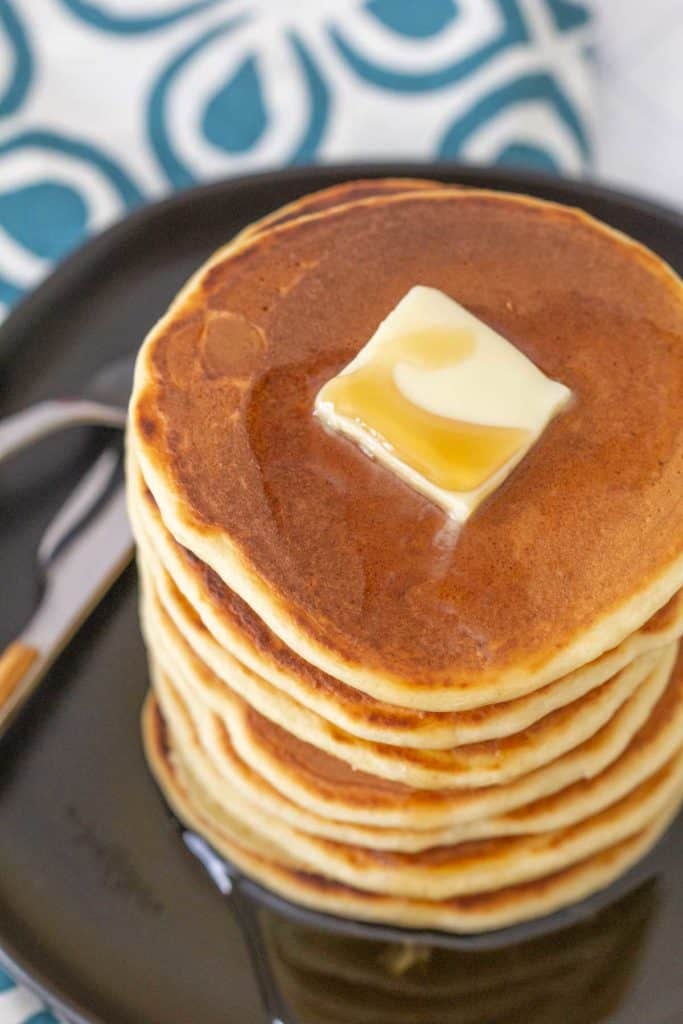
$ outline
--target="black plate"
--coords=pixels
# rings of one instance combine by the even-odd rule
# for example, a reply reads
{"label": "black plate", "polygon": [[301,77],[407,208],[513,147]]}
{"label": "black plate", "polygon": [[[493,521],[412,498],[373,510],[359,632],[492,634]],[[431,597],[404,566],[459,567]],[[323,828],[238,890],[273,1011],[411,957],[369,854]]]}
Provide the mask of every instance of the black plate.
{"label": "black plate", "polygon": [[[328,923],[289,919],[277,904],[254,913],[252,906],[235,915],[185,845],[145,769],[137,720],[147,680],[136,615],[134,574],[127,572],[52,670],[41,692],[0,748],[0,944],[11,970],[34,985],[73,1020],[111,1024],[257,1024],[268,1019],[244,939],[247,931],[261,967],[260,983],[281,990],[280,1015],[301,1024],[317,1024],[332,1005],[339,1024],[362,1020],[439,1024],[464,1019],[475,1023],[609,1020],[621,1024],[672,1024],[683,1016],[680,944],[683,928],[682,819],[636,877],[654,876],[605,908],[604,901],[557,918],[553,933],[540,939],[519,931],[482,949],[477,942],[436,950],[404,971],[397,950],[382,940],[326,932]],[[429,173],[417,165],[296,170],[205,187],[144,209],[78,252],[13,313],[0,332],[1,414],[51,393],[76,392],[100,363],[133,350],[191,270],[244,224],[298,195],[350,177]],[[30,614],[37,584],[31,561],[40,533],[93,454],[97,440],[86,431],[52,441],[0,470],[0,642],[10,641]],[[439,166],[434,176],[473,185],[518,190],[580,206],[647,243],[679,270],[683,269],[683,217],[600,188],[526,175]]]}

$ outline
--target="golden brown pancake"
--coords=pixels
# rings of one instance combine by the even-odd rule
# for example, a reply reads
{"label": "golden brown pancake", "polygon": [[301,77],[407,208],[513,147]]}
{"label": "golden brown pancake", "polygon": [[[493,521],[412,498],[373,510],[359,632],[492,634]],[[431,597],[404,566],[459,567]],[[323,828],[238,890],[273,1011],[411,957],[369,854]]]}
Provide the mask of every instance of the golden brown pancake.
{"label": "golden brown pancake", "polygon": [[[419,788],[468,788],[501,784],[526,774],[558,758],[596,734],[663,663],[665,685],[676,657],[676,644],[671,644],[661,650],[642,655],[600,686],[512,736],[437,751],[402,747],[358,739],[313,715],[301,712],[285,721],[269,701],[255,703],[256,687],[251,692],[251,707],[290,734],[343,761],[355,770],[362,770]],[[179,632],[157,598],[152,585],[148,584],[143,619],[148,642],[165,668],[190,687],[196,701],[225,717],[231,717],[238,690],[222,680],[206,666]]]}
{"label": "golden brown pancake", "polygon": [[[227,787],[224,779],[217,779],[211,764],[197,756],[190,757],[172,729],[174,759],[208,805],[210,818],[219,829],[226,816],[277,846],[306,869],[366,891],[404,897],[437,900],[489,891],[552,874],[640,831],[683,792],[683,751],[621,800],[569,828],[534,834],[471,840],[410,852],[382,850],[326,839],[292,827],[278,819],[269,819]],[[226,798],[219,804],[216,799],[217,788]]]}
{"label": "golden brown pancake", "polygon": [[[683,310],[680,281],[653,254],[581,213],[522,197],[431,189],[421,192],[365,199],[277,226],[243,241],[197,276],[147,340],[137,369],[130,440],[171,534],[209,565],[300,657],[383,701],[425,709],[457,709],[520,696],[546,684],[615,646],[665,604],[683,582],[683,521],[679,514],[683,473],[680,397],[683,390]],[[470,519],[453,544],[444,544],[443,514],[342,438],[328,434],[312,416],[312,401],[320,386],[347,364],[405,292],[416,283],[437,287],[466,306],[519,347],[546,374],[571,388],[574,398],[507,481]]]}
{"label": "golden brown pancake", "polygon": [[[365,739],[420,748],[442,749],[512,735],[599,686],[638,656],[677,639],[683,631],[683,595],[679,592],[637,632],[601,657],[549,685],[516,700],[462,712],[426,712],[383,703],[343,683],[297,657],[255,615],[247,605],[206,566],[175,542],[162,523],[157,507],[129,452],[130,517],[162,605],[183,635],[214,672],[262,710],[266,700],[285,726],[293,716],[305,716],[298,706],[302,705],[345,731]],[[288,703],[273,687],[294,698],[296,704]]]}
{"label": "golden brown pancake", "polygon": [[147,703],[143,722],[146,750],[150,765],[176,814],[190,827],[206,835],[217,851],[230,859],[236,866],[285,897],[315,908],[368,920],[380,920],[410,927],[436,927],[469,933],[500,927],[548,913],[584,897],[608,884],[649,850],[668,825],[678,805],[677,799],[645,828],[634,835],[566,869],[539,879],[485,893],[436,901],[389,896],[357,889],[306,870],[284,851],[226,815],[222,815],[220,829],[212,823],[213,808],[192,780],[174,760],[171,743],[156,705],[151,700]]}
{"label": "golden brown pancake", "polygon": [[343,182],[301,197],[252,223],[236,236],[231,245],[238,240],[242,241],[259,233],[264,233],[272,227],[289,222],[302,216],[307,216],[358,200],[384,195],[389,195],[443,188],[443,183],[428,179],[398,178],[378,178],[374,179],[361,179]]}
{"label": "golden brown pancake", "polygon": [[[675,650],[683,625],[683,525],[678,511],[682,481],[683,288],[673,272],[642,247],[580,213],[524,197],[447,188],[427,180],[349,182],[302,198],[248,227],[195,275],[147,340],[137,366],[128,442],[129,495],[143,584],[142,615],[157,701],[149,700],[143,726],[149,762],[177,814],[250,875],[291,899],[350,917],[475,932],[548,913],[609,883],[650,848],[675,813],[683,794],[683,660]],[[440,511],[311,415],[320,386],[350,361],[405,292],[416,283],[439,288],[496,328],[547,374],[570,387],[573,399],[507,480],[458,531]],[[315,1011],[327,1016],[323,984]]]}
{"label": "golden brown pancake", "polygon": [[[160,673],[168,682],[159,686],[160,695],[170,690],[180,697],[201,730],[202,741],[226,778],[227,793],[238,783],[232,768],[235,753],[249,769],[287,800],[324,819],[383,828],[426,830],[472,826],[484,820],[519,810],[529,807],[529,821],[533,832],[534,807],[540,810],[539,820],[551,827],[564,820],[560,792],[569,800],[565,813],[575,798],[580,809],[572,819],[576,821],[606,800],[598,798],[601,774],[613,768],[607,779],[616,792],[628,793],[638,778],[648,777],[641,763],[652,742],[647,737],[660,736],[663,722],[674,721],[666,742],[672,757],[678,745],[683,684],[680,662],[667,686],[667,672],[656,672],[594,737],[558,759],[508,784],[471,789],[424,790],[349,768],[347,764],[292,736],[274,723],[268,721],[243,702],[235,701],[229,718],[206,717],[202,703],[182,678],[166,666],[154,664],[154,676]],[[626,771],[618,762],[629,751]]]}
{"label": "golden brown pancake", "polygon": [[[232,738],[236,731],[234,718],[229,723],[203,708],[183,687],[171,683],[170,675],[159,669],[153,674],[156,698],[180,748],[191,763],[208,762],[199,769],[209,773],[207,787],[216,803],[229,809],[237,800],[268,821],[281,821],[310,834],[379,850],[415,851],[476,839],[544,832],[570,827],[610,806],[654,775],[682,751],[683,743],[683,699],[663,698],[651,718],[614,762],[591,779],[583,779],[550,795],[518,806],[525,793],[513,785],[508,793],[511,810],[459,823],[457,814],[441,828],[420,829],[419,808],[413,807],[415,827],[389,828],[358,824],[323,817],[296,802],[296,794],[281,792],[258,772],[258,758],[241,757]],[[496,798],[499,812],[504,806],[505,790],[499,788]],[[450,793],[456,813],[458,809],[458,791]]]}

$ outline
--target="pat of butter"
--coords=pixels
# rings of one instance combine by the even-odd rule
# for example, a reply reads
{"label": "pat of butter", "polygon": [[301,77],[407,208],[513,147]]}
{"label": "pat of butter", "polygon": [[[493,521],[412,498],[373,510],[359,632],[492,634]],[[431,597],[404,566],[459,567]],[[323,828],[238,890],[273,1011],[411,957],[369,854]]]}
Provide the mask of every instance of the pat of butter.
{"label": "pat of butter", "polygon": [[445,294],[431,287],[414,286],[379,326],[370,340],[342,372],[323,386],[315,400],[315,413],[329,429],[342,433],[403,480],[446,510],[449,515],[462,522],[509,474],[572,395],[567,387],[549,378],[508,341]]}

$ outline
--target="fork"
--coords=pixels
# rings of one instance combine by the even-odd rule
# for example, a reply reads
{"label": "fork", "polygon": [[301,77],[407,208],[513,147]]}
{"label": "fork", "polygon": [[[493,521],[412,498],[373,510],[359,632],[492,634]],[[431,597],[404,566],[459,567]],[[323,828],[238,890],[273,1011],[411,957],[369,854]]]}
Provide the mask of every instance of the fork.
{"label": "fork", "polygon": [[107,364],[94,375],[85,388],[82,397],[51,399],[39,402],[0,421],[0,463],[19,451],[46,436],[62,429],[75,426],[102,426],[122,429],[125,425],[127,404],[132,386],[134,357],[129,356]]}

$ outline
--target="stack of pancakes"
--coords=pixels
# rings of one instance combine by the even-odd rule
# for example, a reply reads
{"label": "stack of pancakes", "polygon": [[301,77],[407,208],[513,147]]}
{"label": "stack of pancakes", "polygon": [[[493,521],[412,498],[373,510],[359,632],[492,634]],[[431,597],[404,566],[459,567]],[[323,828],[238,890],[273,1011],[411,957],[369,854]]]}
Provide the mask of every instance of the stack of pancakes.
{"label": "stack of pancakes", "polygon": [[[552,911],[607,885],[649,850],[674,816],[683,794],[683,663],[676,646],[683,629],[683,408],[683,289],[676,275],[649,251],[579,212],[525,197],[445,187],[428,181],[352,182],[303,199],[248,228],[198,272],[150,334],[139,355],[128,437],[130,510],[139,552],[144,627],[154,686],[143,719],[151,769],[178,816],[245,872],[284,896],[312,907],[358,918],[467,932],[496,928]],[[571,388],[573,399],[508,478],[462,527],[346,439],[326,431],[313,414],[314,395],[362,348],[385,316],[415,283],[439,288],[496,329],[549,376]]]}

